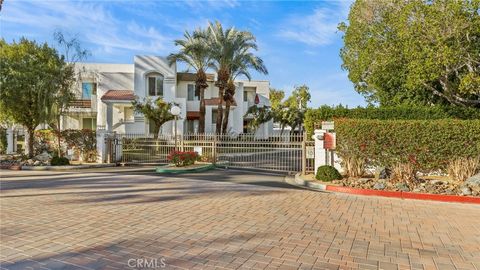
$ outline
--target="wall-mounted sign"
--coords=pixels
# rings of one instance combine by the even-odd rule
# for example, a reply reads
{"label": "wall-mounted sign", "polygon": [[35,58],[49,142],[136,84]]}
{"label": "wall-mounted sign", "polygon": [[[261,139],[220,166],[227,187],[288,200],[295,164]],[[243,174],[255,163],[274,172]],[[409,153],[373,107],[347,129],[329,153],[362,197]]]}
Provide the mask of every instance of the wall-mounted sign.
{"label": "wall-mounted sign", "polygon": [[315,158],[315,150],[314,146],[306,146],[306,157],[307,159],[311,159]]}
{"label": "wall-mounted sign", "polygon": [[324,149],[327,149],[332,150],[336,148],[336,138],[335,133],[330,133],[328,132],[324,134]]}
{"label": "wall-mounted sign", "polygon": [[322,129],[325,130],[333,130],[334,128],[334,122],[332,121],[323,121],[322,124]]}

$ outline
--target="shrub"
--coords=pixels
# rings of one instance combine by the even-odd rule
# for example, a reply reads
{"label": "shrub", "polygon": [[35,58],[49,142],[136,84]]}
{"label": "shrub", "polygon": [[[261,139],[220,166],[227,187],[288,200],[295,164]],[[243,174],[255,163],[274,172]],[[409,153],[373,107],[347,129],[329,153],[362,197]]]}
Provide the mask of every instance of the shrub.
{"label": "shrub", "polygon": [[463,182],[469,177],[474,175],[479,167],[480,163],[480,158],[476,157],[478,158],[457,158],[449,162],[447,169],[448,174],[456,181]]}
{"label": "shrub", "polygon": [[416,170],[415,166],[411,163],[397,163],[399,164],[395,164],[392,168],[391,181],[395,183],[405,183],[409,188],[413,188],[417,184],[418,180],[416,177]]}
{"label": "shrub", "polygon": [[480,120],[457,120],[453,119],[431,120],[379,120],[357,119],[336,119],[335,126],[337,141],[337,146],[336,150],[339,157],[346,160],[352,157],[363,159],[368,166],[379,166],[391,168],[398,164],[410,163],[417,169],[422,171],[445,170],[449,162],[457,158],[480,158]]}
{"label": "shrub", "polygon": [[65,157],[62,157],[54,156],[51,161],[51,165],[53,166],[57,166],[68,165],[70,164],[69,160]]}
{"label": "shrub", "polygon": [[89,129],[77,130],[69,129],[71,130],[66,130],[62,131],[62,137],[67,144],[70,148],[74,147],[78,148],[82,155],[82,159],[87,162],[94,162],[97,156],[96,143],[96,132]]}
{"label": "shrub", "polygon": [[321,123],[321,121],[330,121],[336,118],[363,119],[396,120],[427,120],[450,119],[480,119],[480,110],[473,108],[453,107],[431,106],[406,106],[384,107],[365,107],[349,108],[341,105],[334,107],[325,105],[315,109],[310,109],[306,112],[304,124],[309,135],[312,135],[316,125]]}
{"label": "shrub", "polygon": [[200,158],[197,152],[191,151],[181,152],[183,151],[173,151],[167,157],[168,161],[174,164],[178,167],[191,165],[195,163]]}
{"label": "shrub", "polygon": [[317,170],[316,177],[314,177],[318,180],[325,181],[330,181],[335,180],[342,179],[342,177],[338,170],[332,166],[328,165],[322,165],[324,166],[320,166]]}
{"label": "shrub", "polygon": [[342,166],[344,167],[345,171],[346,174],[353,177],[358,177],[363,176],[363,175],[365,171],[365,160],[356,156],[352,155],[353,156],[346,156],[345,159],[342,159]]}
{"label": "shrub", "polygon": [[34,149],[35,155],[40,154],[44,152],[52,153],[53,152],[57,152],[57,143],[56,138],[54,135],[53,131],[48,129],[42,129],[40,130],[36,130],[34,133]]}

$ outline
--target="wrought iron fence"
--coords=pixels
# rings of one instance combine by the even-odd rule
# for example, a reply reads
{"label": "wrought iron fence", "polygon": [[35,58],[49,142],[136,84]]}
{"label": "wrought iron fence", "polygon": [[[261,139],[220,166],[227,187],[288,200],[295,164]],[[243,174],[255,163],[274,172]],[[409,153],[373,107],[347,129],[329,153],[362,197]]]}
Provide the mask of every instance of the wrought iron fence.
{"label": "wrought iron fence", "polygon": [[173,150],[186,151],[195,151],[199,153],[204,161],[226,164],[230,167],[267,170],[271,171],[298,172],[302,171],[313,172],[314,157],[312,155],[314,142],[306,140],[305,134],[286,134],[264,137],[253,134],[224,135],[210,134],[179,134],[176,139],[174,135],[159,135],[156,139],[153,135],[137,134],[116,134],[116,151],[117,159],[124,163],[168,163],[167,157]]}

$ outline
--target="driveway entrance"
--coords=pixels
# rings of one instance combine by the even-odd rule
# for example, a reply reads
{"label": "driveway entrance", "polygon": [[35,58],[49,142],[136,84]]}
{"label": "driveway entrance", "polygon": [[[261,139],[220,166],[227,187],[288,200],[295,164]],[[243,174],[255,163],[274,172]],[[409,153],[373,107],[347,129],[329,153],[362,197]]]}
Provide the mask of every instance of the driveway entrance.
{"label": "driveway entrance", "polygon": [[142,172],[135,168],[111,168],[99,170],[56,172],[1,171],[0,260],[2,269],[119,269],[153,269],[154,264],[169,269],[211,269],[215,267],[229,269],[428,269],[480,269],[480,206],[474,205],[368,197],[329,193],[322,193],[274,185],[283,181],[280,175],[218,170],[190,176],[163,176]]}

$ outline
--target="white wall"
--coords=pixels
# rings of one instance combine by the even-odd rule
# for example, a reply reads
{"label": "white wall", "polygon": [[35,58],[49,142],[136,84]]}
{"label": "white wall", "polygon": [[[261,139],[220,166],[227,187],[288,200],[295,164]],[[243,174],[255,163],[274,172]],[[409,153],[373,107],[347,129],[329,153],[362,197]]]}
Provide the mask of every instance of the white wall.
{"label": "white wall", "polygon": [[76,116],[70,115],[67,115],[63,116],[63,129],[81,129],[81,119],[77,114]]}
{"label": "white wall", "polygon": [[[109,90],[133,90],[135,95],[141,99],[145,98],[147,93],[145,76],[152,72],[161,73],[164,77],[164,100],[168,102],[177,102],[183,110],[178,123],[178,131],[183,132],[187,111],[199,111],[199,101],[187,101],[187,85],[196,83],[192,81],[177,81],[176,65],[169,66],[168,62],[165,58],[157,56],[134,56],[134,64],[112,64],[82,63],[77,65],[77,70],[81,71],[81,76],[84,81],[92,81],[97,82],[97,126],[106,126],[106,105],[99,99]],[[243,100],[243,87],[253,87],[260,96],[261,104],[268,102],[270,85],[268,81],[258,81],[236,80],[237,86],[235,97],[237,106],[231,108],[229,123],[229,131],[237,133],[243,133],[243,121],[247,108]],[[148,122],[137,114],[134,123],[125,123],[118,125],[120,119],[124,119],[124,111],[114,106],[113,111],[113,125],[116,132],[129,132],[142,133],[148,131]],[[218,106],[206,106],[206,122],[205,129],[207,133],[212,133],[216,130],[211,120],[212,110]],[[205,99],[218,98],[218,89],[213,82],[208,82],[208,87],[205,91]],[[81,126],[81,120],[73,117],[66,119],[68,126],[73,128]],[[262,126],[257,132],[263,136],[272,129],[272,124],[268,123]],[[173,121],[162,126],[162,132],[167,133],[173,132]],[[81,80],[76,87],[78,96],[81,96]]]}
{"label": "white wall", "polygon": [[142,99],[146,97],[147,91],[146,81],[145,79],[148,74],[154,72],[162,74],[164,77],[164,99],[167,101],[173,101],[175,97],[176,79],[176,65],[169,66],[168,62],[165,58],[157,56],[134,56],[134,88],[135,94]]}
{"label": "white wall", "polygon": [[259,94],[260,94],[268,98],[269,98],[270,86],[269,81],[257,80],[250,80],[252,81],[244,80],[237,80],[237,82],[242,82],[244,85],[244,87],[255,87],[256,89],[256,93]]}

